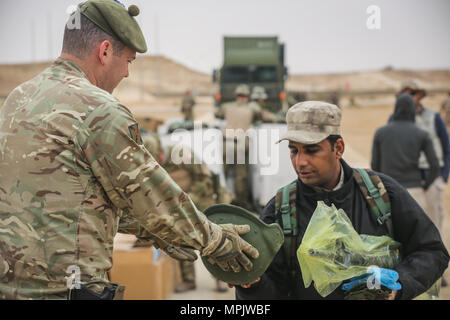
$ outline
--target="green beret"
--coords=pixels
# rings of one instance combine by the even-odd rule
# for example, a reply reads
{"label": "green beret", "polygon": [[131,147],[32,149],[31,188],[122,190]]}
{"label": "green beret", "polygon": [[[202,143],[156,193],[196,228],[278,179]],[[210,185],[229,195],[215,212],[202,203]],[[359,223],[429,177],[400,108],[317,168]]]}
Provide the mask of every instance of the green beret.
{"label": "green beret", "polygon": [[120,2],[113,0],[89,0],[79,5],[80,12],[104,31],[110,35],[115,37],[130,48],[140,53],[145,53],[147,49],[146,41],[138,24],[134,17],[139,14],[138,6],[132,5],[127,9]]}

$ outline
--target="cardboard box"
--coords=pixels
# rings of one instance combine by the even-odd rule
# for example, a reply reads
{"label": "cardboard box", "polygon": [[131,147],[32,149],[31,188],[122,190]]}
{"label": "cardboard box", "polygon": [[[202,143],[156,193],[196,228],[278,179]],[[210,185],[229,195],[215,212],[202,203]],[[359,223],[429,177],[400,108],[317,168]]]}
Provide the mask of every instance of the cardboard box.
{"label": "cardboard box", "polygon": [[173,291],[177,278],[177,262],[169,257],[160,254],[155,262],[155,250],[152,246],[151,248],[136,248],[123,250],[121,249],[113,251],[113,267],[110,271],[111,281],[125,286],[124,300],[163,300],[168,298]]}

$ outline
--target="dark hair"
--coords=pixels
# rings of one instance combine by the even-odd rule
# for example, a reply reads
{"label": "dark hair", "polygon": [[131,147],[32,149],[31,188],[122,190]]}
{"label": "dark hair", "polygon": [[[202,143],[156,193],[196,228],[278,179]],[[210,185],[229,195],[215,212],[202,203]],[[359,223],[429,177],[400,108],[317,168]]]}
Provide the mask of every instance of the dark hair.
{"label": "dark hair", "polygon": [[334,146],[338,139],[342,139],[342,136],[340,135],[329,135],[326,139],[328,140],[331,146],[331,151],[334,151]]}
{"label": "dark hair", "polygon": [[[69,28],[67,23],[65,28],[63,42],[62,52],[70,54],[80,59],[85,58],[94,48],[97,44],[105,40],[111,41],[114,56],[121,56],[125,45],[114,37],[108,34],[82,14],[78,12],[80,19],[79,28]],[[73,19],[73,14],[72,16],[68,19]]]}

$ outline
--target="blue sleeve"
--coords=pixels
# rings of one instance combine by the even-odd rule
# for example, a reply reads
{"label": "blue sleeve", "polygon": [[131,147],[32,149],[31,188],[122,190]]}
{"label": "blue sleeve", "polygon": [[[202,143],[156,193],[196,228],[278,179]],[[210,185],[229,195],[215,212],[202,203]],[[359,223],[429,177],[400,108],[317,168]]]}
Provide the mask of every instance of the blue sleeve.
{"label": "blue sleeve", "polygon": [[450,168],[450,145],[449,138],[446,126],[439,113],[436,113],[435,120],[435,124],[436,132],[440,140],[442,146],[443,154],[444,165],[441,169],[441,175],[446,183],[447,181],[448,183],[448,179]]}

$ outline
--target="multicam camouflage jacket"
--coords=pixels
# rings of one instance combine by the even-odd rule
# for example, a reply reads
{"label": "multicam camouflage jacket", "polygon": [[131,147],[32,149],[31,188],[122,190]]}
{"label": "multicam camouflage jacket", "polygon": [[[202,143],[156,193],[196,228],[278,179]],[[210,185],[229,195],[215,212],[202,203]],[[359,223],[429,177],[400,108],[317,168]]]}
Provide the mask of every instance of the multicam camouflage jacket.
{"label": "multicam camouflage jacket", "polygon": [[0,112],[0,299],[54,299],[67,297],[67,282],[70,271],[79,270],[81,283],[93,287],[108,283],[107,271],[112,267],[113,238],[118,231],[136,234],[141,237],[155,235],[174,244],[190,246],[205,253],[216,247],[221,231],[217,225],[212,224],[142,145],[136,121],[129,110],[110,94],[91,84],[81,69],[69,60],[57,59],[55,63],[33,79],[19,86],[9,95]]}

